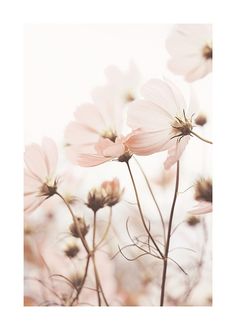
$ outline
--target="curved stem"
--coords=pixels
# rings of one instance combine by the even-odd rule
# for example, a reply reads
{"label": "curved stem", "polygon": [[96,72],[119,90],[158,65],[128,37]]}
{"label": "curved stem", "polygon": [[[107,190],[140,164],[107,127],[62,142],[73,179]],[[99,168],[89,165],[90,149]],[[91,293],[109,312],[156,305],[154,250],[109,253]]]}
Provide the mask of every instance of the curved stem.
{"label": "curved stem", "polygon": [[106,238],[109,231],[111,225],[112,215],[112,207],[110,207],[109,216],[108,223],[104,233],[102,237],[98,243],[96,244],[95,249],[97,249],[103,242]]}
{"label": "curved stem", "polygon": [[196,133],[192,131],[191,130],[191,134],[192,134],[201,140],[209,144],[213,144],[213,142],[206,139],[200,136]]}
{"label": "curved stem", "polygon": [[155,204],[157,209],[160,216],[161,221],[163,230],[164,242],[165,246],[166,244],[166,236],[165,225],[162,213],[158,204],[155,197],[150,184],[146,175],[143,169],[137,159],[133,156],[133,157],[137,164],[145,180],[149,191]]}
{"label": "curved stem", "polygon": [[145,222],[144,216],[142,210],[140,203],[138,194],[136,186],[132,173],[130,166],[128,161],[126,162],[131,179],[133,186],[135,194],[138,207],[142,222],[145,229],[148,235],[148,236],[153,243],[157,250],[163,259],[164,255],[163,254],[157,245],[148,228]]}
{"label": "curved stem", "polygon": [[172,204],[170,213],[168,229],[166,246],[165,249],[163,271],[162,276],[161,293],[160,302],[160,306],[163,306],[164,304],[165,288],[167,269],[168,263],[168,257],[170,242],[172,225],[174,212],[177,196],[178,192],[179,182],[179,160],[177,163],[176,175],[176,179],[174,196]]}

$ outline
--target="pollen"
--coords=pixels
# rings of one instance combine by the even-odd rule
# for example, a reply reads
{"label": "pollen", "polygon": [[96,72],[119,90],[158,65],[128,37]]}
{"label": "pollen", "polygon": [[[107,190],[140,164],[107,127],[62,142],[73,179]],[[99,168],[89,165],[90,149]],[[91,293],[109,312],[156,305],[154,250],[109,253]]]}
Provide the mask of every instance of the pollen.
{"label": "pollen", "polygon": [[100,135],[102,136],[100,137],[107,138],[113,142],[115,142],[115,141],[117,137],[117,135],[115,131],[111,129],[107,129],[109,130],[106,130],[102,132],[101,133]]}

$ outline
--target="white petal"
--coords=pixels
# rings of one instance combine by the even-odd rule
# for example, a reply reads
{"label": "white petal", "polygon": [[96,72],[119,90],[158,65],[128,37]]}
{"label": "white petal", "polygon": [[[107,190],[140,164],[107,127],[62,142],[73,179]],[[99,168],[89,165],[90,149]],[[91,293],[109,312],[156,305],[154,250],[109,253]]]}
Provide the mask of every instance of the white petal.
{"label": "white petal", "polygon": [[186,104],[183,97],[181,93],[175,85],[169,82],[157,79],[152,79],[147,82],[143,87],[141,93],[145,99],[150,101],[157,105],[171,117],[175,117],[177,113],[182,113],[183,109],[186,109]]}
{"label": "white petal", "polygon": [[47,177],[48,173],[47,167],[45,162],[45,158],[43,153],[39,145],[35,144],[30,145],[26,147],[24,155],[24,160],[26,165],[31,173],[40,179],[43,180]]}
{"label": "white petal", "polygon": [[180,158],[185,148],[189,141],[190,137],[191,136],[184,136],[180,141],[179,143],[177,139],[173,139],[175,143],[173,145],[168,151],[168,156],[164,164],[165,169],[167,170],[171,168]]}
{"label": "white petal", "polygon": [[57,147],[55,143],[52,139],[45,137],[42,141],[42,148],[44,152],[45,156],[45,160],[48,170],[48,176],[50,177],[55,171],[57,166],[58,158],[58,154]]}

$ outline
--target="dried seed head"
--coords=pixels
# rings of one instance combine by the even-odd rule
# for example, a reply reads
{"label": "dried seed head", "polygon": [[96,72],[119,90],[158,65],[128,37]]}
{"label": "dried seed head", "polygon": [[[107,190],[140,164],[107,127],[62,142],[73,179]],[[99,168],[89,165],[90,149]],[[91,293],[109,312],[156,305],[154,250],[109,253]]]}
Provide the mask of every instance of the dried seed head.
{"label": "dried seed head", "polygon": [[107,195],[105,190],[101,187],[96,187],[98,188],[93,188],[88,194],[87,202],[86,205],[90,208],[95,212],[96,212],[100,209],[104,208],[106,206],[107,200]]}
{"label": "dried seed head", "polygon": [[207,122],[207,118],[205,114],[199,114],[195,119],[195,124],[200,126],[204,126]]}
{"label": "dried seed head", "polygon": [[119,180],[116,178],[115,178],[111,181],[107,181],[103,182],[101,186],[104,190],[106,194],[106,205],[111,207],[118,203],[124,191],[124,189],[121,190]]}
{"label": "dried seed head", "polygon": [[124,101],[128,103],[134,101],[135,99],[135,98],[132,92],[127,92],[125,95],[124,99],[126,100]]}
{"label": "dried seed head", "polygon": [[87,226],[84,219],[82,218],[76,218],[75,222],[74,222],[69,226],[69,230],[70,232],[73,237],[80,238],[80,234],[84,237],[85,237],[89,230],[89,226]]}
{"label": "dried seed head", "polygon": [[195,193],[194,197],[197,201],[201,201],[212,202],[212,181],[209,177],[209,179],[200,178],[202,179],[197,180],[195,184]]}
{"label": "dried seed head", "polygon": [[200,218],[196,216],[189,216],[187,220],[187,223],[188,225],[193,227],[194,226],[195,226],[200,223]]}
{"label": "dried seed head", "polygon": [[79,247],[75,244],[68,244],[68,245],[64,251],[65,255],[69,258],[71,259],[75,257],[78,253],[79,251]]}
{"label": "dried seed head", "polygon": [[47,183],[43,183],[41,187],[40,186],[39,196],[46,196],[44,197],[48,198],[54,195],[57,191],[57,182],[58,182],[56,178],[53,182],[49,181]]}

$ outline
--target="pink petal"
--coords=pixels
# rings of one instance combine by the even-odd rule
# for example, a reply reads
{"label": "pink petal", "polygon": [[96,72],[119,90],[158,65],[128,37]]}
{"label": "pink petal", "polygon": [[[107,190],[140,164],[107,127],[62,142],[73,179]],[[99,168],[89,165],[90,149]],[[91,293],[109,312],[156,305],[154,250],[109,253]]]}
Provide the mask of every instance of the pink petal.
{"label": "pink petal", "polygon": [[25,168],[24,173],[24,187],[25,191],[28,190],[32,191],[36,191],[38,188],[38,187],[42,185],[43,181],[38,179],[38,178],[33,175],[27,170]]}
{"label": "pink petal", "polygon": [[108,161],[112,159],[112,157],[106,157],[99,155],[80,154],[79,154],[77,158],[77,164],[83,167],[91,167],[99,165]]}
{"label": "pink petal", "polygon": [[170,118],[176,116],[180,112],[182,113],[183,109],[186,109],[186,104],[183,97],[181,93],[176,86],[168,81],[164,81],[157,79],[151,79],[142,87],[141,93],[145,99],[150,101],[162,108]]}
{"label": "pink petal", "polygon": [[172,165],[176,163],[180,158],[185,148],[189,141],[190,137],[191,136],[184,136],[180,141],[179,143],[177,139],[173,139],[175,143],[172,146],[168,151],[168,156],[164,164],[164,166],[166,170],[170,169]]}
{"label": "pink petal", "polygon": [[203,201],[202,201],[198,203],[193,209],[189,211],[190,214],[195,215],[199,215],[206,214],[212,212],[212,203]]}
{"label": "pink petal", "polygon": [[137,130],[130,134],[125,143],[131,152],[132,152],[138,155],[149,155],[154,153],[157,152],[165,150],[165,144],[167,144],[170,140],[170,130],[168,129],[163,129],[163,130],[151,132],[146,132],[141,130]]}
{"label": "pink petal", "polygon": [[107,128],[106,127],[106,123],[98,107],[93,104],[87,103],[78,107],[74,115],[78,123],[86,128],[90,128],[95,131],[98,132],[102,131]]}
{"label": "pink petal", "polygon": [[199,65],[188,73],[185,78],[186,78],[187,81],[191,82],[202,78],[206,75],[212,71],[212,61],[210,60],[206,60],[202,59],[201,63],[199,63]]}
{"label": "pink petal", "polygon": [[116,142],[109,146],[105,148],[104,147],[103,154],[106,157],[110,157],[117,158],[124,154],[125,150],[124,144],[120,142],[116,141]]}
{"label": "pink petal", "polygon": [[45,162],[45,158],[43,153],[39,145],[35,144],[30,145],[26,147],[24,155],[24,160],[27,167],[30,172],[39,179],[43,180],[47,177],[48,173],[48,170]]}
{"label": "pink petal", "polygon": [[148,131],[156,131],[158,127],[165,128],[171,127],[170,126],[174,119],[164,110],[157,105],[149,101],[145,100],[137,100],[130,103],[128,109],[127,124],[133,129],[137,129],[141,128]]}
{"label": "pink petal", "polygon": [[34,195],[27,195],[29,196],[24,196],[24,212],[26,213],[30,213],[37,209],[44,201],[45,199],[45,197],[41,197]]}
{"label": "pink petal", "polygon": [[50,177],[55,171],[57,166],[58,158],[58,154],[57,147],[55,143],[52,139],[45,137],[42,141],[42,150],[44,151],[45,157],[45,161],[47,166],[48,172],[48,176]]}
{"label": "pink petal", "polygon": [[65,133],[65,139],[67,143],[79,146],[85,146],[89,145],[94,144],[97,142],[99,136],[95,129],[92,129],[88,127],[81,126],[78,122],[73,121],[71,122],[70,122],[66,128]]}

